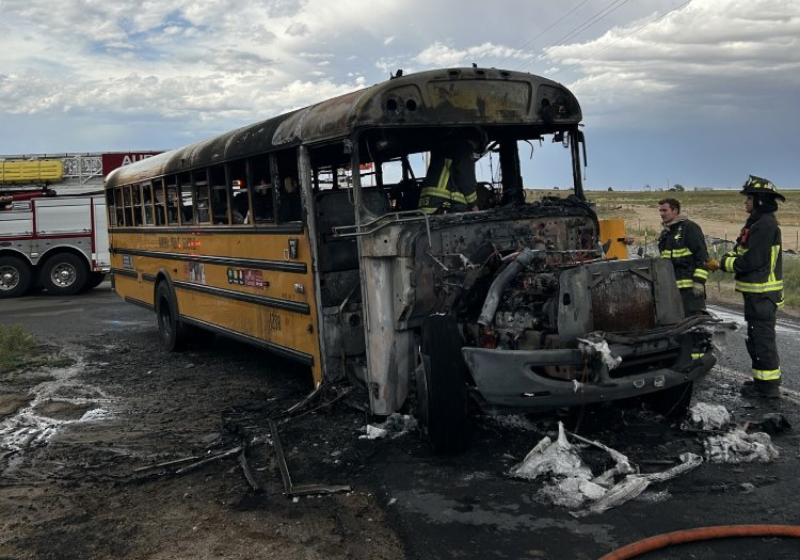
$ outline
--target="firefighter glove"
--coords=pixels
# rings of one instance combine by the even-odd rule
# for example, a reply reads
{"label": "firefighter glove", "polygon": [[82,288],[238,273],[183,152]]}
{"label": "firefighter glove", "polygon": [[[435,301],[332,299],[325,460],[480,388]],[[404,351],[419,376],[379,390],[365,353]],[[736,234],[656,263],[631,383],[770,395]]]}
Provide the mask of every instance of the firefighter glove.
{"label": "firefighter glove", "polygon": [[704,284],[703,284],[699,282],[693,282],[692,288],[692,292],[694,296],[699,297],[704,297],[705,295],[705,289]]}
{"label": "firefighter glove", "polygon": [[720,264],[718,260],[713,258],[709,258],[705,263],[705,265],[708,269],[708,270],[712,272],[716,271],[720,269]]}

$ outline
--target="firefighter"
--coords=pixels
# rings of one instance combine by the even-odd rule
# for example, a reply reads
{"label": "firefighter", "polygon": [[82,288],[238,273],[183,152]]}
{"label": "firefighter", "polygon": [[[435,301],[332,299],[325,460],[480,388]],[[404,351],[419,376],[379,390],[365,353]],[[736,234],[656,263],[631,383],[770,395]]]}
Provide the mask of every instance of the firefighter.
{"label": "firefighter", "polygon": [[658,247],[662,258],[670,259],[674,270],[676,281],[683,303],[685,316],[688,317],[705,312],[705,285],[709,273],[705,264],[709,258],[704,235],[699,225],[680,215],[680,202],[673,198],[667,198],[659,201],[659,211],[662,221],[663,230],[658,241]]}
{"label": "firefighter", "polygon": [[473,155],[482,151],[485,146],[482,135],[477,129],[471,129],[465,133],[451,136],[442,148],[436,148],[431,151],[431,160],[420,195],[418,209],[427,214],[473,211],[478,211],[477,201],[476,182]]}
{"label": "firefighter", "polygon": [[735,273],[735,289],[742,293],[744,301],[744,315],[747,326],[746,346],[751,359],[753,380],[742,387],[742,394],[747,397],[780,398],[781,370],[776,340],[776,312],[784,303],[783,290],[781,232],[775,214],[778,208],[778,200],[785,203],[785,198],[769,180],[750,175],[739,194],[746,195],[745,209],[749,216],[737,239],[734,249],[724,254],[718,261],[713,259],[708,262],[709,269]]}

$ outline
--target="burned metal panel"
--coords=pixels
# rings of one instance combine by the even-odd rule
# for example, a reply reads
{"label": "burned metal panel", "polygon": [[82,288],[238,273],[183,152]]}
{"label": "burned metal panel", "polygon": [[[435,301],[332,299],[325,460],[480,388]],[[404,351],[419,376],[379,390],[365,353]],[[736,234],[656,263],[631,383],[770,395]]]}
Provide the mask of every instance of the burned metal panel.
{"label": "burned metal panel", "polygon": [[680,297],[672,281],[667,289],[663,289],[664,278],[659,278],[658,272],[662,267],[662,259],[646,258],[626,261],[609,261],[590,264],[586,266],[564,271],[560,279],[558,326],[560,335],[564,341],[570,341],[595,330],[613,333],[644,331],[679,322],[682,318]]}
{"label": "burned metal panel", "polygon": [[656,327],[653,280],[634,274],[627,270],[611,270],[607,274],[597,273],[597,277],[593,274],[590,288],[591,294],[591,307],[593,311],[593,330],[612,332],[648,330]]}
{"label": "burned metal panel", "polygon": [[556,82],[526,73],[480,68],[455,68],[426,72],[392,80],[367,91],[360,102],[359,110],[352,123],[353,128],[372,126],[446,124],[527,125],[578,124],[583,116],[577,99],[565,88]]}

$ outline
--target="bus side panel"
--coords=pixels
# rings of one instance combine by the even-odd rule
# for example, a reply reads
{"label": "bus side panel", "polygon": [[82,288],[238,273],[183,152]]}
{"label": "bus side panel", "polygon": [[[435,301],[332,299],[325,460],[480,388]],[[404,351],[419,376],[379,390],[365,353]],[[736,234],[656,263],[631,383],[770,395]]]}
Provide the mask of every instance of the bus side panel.
{"label": "bus side panel", "polygon": [[[187,232],[177,235],[166,232],[162,235],[156,234],[114,234],[114,268],[124,272],[117,275],[117,291],[120,296],[153,305],[156,277],[161,270],[167,272],[174,288],[180,316],[220,333],[250,340],[258,345],[272,348],[311,364],[315,383],[320,381],[322,373],[318,343],[318,329],[308,234]],[[291,241],[297,244],[297,258],[291,258],[288,248]]]}

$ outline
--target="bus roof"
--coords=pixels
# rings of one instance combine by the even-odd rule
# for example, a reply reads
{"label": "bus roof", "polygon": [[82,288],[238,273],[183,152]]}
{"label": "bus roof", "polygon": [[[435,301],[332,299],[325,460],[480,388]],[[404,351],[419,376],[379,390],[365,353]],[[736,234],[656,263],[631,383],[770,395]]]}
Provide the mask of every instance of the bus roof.
{"label": "bus roof", "polygon": [[122,167],[109,174],[106,181],[106,188],[147,180],[151,178],[277,150],[295,145],[322,143],[351,136],[356,130],[375,127],[417,127],[473,125],[536,125],[559,128],[578,125],[582,117],[577,99],[567,88],[552,80],[527,73],[471,67],[435,70],[394,77],[381,83],[253,124]]}

